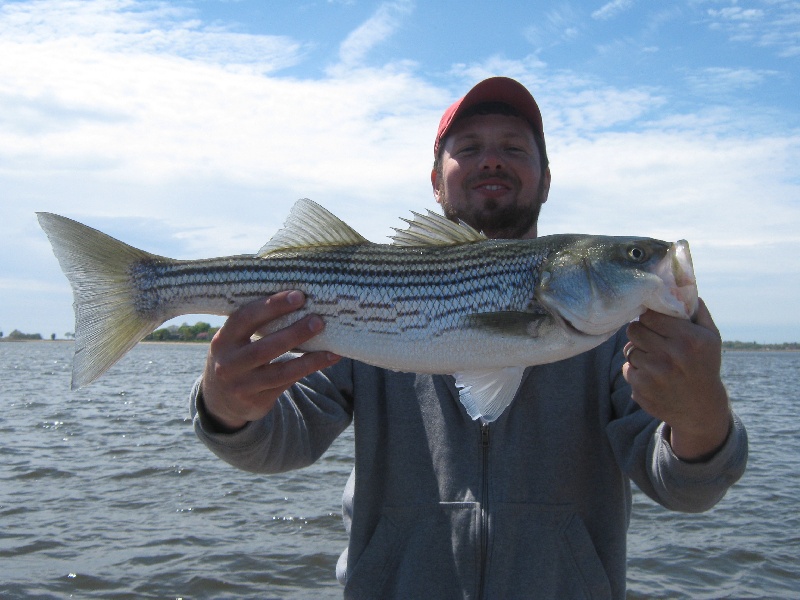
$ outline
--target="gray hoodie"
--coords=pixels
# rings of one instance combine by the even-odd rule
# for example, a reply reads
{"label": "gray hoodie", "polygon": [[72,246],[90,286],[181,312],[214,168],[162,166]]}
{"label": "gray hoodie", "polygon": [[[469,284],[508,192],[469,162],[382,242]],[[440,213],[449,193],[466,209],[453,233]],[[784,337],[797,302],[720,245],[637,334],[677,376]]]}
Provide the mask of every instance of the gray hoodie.
{"label": "gray hoodie", "polygon": [[392,372],[346,359],[301,381],[283,395],[270,415],[233,434],[216,434],[203,413],[198,381],[191,394],[196,434],[217,456],[242,469],[269,474],[303,467],[317,460],[351,421],[355,424],[355,467],[344,492],[343,510],[350,541],[336,568],[346,598],[504,598],[625,598],[626,537],[631,507],[630,479],[646,494],[670,510],[697,512],[713,507],[744,471],[747,459],[747,433],[737,416],[725,445],[708,462],[688,463],[675,457],[665,437],[665,427],[632,402],[628,385],[621,376],[623,331],[597,348],[565,361],[528,368],[515,400],[500,418],[488,425],[470,419],[459,402],[452,377]]}

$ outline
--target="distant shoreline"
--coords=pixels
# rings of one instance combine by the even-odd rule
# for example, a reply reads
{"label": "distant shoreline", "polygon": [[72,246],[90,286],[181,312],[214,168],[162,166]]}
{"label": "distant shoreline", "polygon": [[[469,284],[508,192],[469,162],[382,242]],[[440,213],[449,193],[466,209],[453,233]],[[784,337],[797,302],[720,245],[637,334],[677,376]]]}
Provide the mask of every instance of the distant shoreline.
{"label": "distant shoreline", "polygon": [[13,343],[41,342],[46,342],[50,343],[57,342],[62,343],[67,342],[71,343],[75,341],[71,339],[58,338],[54,340],[49,338],[33,339],[15,339],[7,337],[0,338],[0,343],[4,342]]}
{"label": "distant shoreline", "polygon": [[782,351],[793,352],[800,351],[800,343],[794,342],[790,342],[775,344],[762,344],[751,342],[745,342],[734,341],[730,342],[723,342],[722,351]]}
{"label": "distant shoreline", "polygon": [[796,352],[800,352],[800,348],[767,347],[767,344],[762,347],[755,347],[739,348],[725,347],[724,345],[722,349],[723,353],[728,352]]}

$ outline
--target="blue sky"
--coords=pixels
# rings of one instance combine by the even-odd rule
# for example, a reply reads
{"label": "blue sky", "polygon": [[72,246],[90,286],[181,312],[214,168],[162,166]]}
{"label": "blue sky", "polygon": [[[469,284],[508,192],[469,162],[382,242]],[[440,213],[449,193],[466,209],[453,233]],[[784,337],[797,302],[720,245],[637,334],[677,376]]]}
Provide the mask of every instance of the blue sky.
{"label": "blue sky", "polygon": [[477,3],[468,1],[415,2],[206,0],[171,2],[41,0],[0,2],[0,319],[0,330],[63,334],[73,329],[71,292],[33,215],[40,210],[66,214],[149,251],[184,259],[255,251],[279,228],[295,199],[310,196],[374,241],[383,242],[402,216],[433,206],[429,180],[433,137],[442,111],[476,82],[492,74],[516,77],[530,88],[542,108],[553,176],[552,192],[540,218],[540,234],[563,232],[642,235],[690,241],[700,288],[726,340],[800,341],[800,260],[800,4],[782,0],[717,0]]}

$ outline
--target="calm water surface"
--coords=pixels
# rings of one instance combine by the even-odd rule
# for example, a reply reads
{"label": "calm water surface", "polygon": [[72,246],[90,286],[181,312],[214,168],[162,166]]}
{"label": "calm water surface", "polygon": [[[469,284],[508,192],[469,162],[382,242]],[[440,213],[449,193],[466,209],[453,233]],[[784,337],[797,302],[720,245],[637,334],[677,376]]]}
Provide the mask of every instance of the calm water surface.
{"label": "calm water surface", "polygon": [[[195,437],[188,416],[187,391],[204,364],[205,345],[141,344],[100,380],[85,390],[69,392],[72,345],[65,342],[0,343],[0,598],[341,598],[341,589],[334,576],[335,561],[347,542],[339,515],[341,494],[351,467],[352,430],[346,431],[323,458],[311,468],[280,476],[259,476],[238,471],[215,458]],[[700,515],[670,514],[636,491],[629,543],[629,598],[799,598],[800,594],[800,434],[797,399],[800,388],[800,353],[736,353],[724,356],[724,378],[736,408],[748,426],[752,449],[747,473],[714,510]]]}

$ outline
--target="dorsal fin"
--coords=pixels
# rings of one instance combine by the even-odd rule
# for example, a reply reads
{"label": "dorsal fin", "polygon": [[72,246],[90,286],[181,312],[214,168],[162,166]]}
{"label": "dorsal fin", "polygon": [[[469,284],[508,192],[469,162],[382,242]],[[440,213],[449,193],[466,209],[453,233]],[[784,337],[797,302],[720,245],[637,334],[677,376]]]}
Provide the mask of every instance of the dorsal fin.
{"label": "dorsal fin", "polygon": [[392,236],[393,244],[404,246],[435,246],[465,244],[486,240],[486,236],[462,221],[456,223],[441,215],[428,210],[428,214],[424,215],[411,211],[414,216],[414,220],[401,219],[410,225],[406,230],[395,229],[397,235]]}
{"label": "dorsal fin", "polygon": [[347,246],[368,243],[367,239],[329,211],[312,200],[305,198],[297,201],[292,207],[283,227],[258,251],[257,256],[262,257],[272,253],[280,251],[321,246]]}

